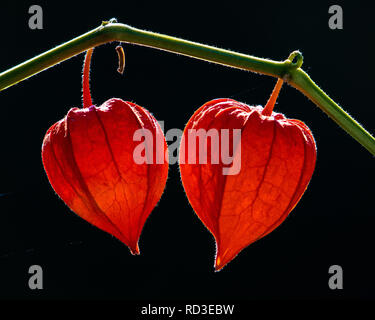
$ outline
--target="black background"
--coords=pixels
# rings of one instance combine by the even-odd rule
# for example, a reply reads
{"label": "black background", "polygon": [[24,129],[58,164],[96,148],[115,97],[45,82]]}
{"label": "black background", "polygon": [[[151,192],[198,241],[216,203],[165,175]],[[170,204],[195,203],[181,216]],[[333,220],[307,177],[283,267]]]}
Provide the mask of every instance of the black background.
{"label": "black background", "polygon": [[[314,134],[319,149],[316,169],[309,187],[294,211],[278,229],[246,249],[221,272],[214,273],[215,242],[191,209],[181,184],[177,165],[171,165],[166,188],[161,200],[147,221],[140,240],[141,256],[133,257],[122,243],[73,214],[54,193],[43,170],[40,151],[44,134],[51,125],[63,117],[71,107],[81,107],[81,71],[83,58],[81,54],[0,93],[0,129],[1,145],[0,169],[0,298],[5,299],[113,299],[142,301],[218,299],[222,301],[268,299],[375,299],[375,280],[373,255],[375,218],[374,201],[374,157],[340,128],[301,93],[286,85],[282,90],[275,110],[306,122]],[[368,130],[374,134],[374,68],[372,44],[374,36],[373,11],[359,2],[321,2],[299,3],[295,1],[225,2],[210,3],[176,2],[172,4],[109,0],[102,2],[0,2],[1,41],[0,72],[92,29],[112,17],[132,26],[275,60],[283,60],[296,48],[304,53],[304,70],[336,101]],[[98,47],[93,54],[91,85],[94,102],[99,105],[113,96],[132,101],[150,110],[157,119],[165,121],[165,129],[183,128],[195,109],[213,98],[228,97],[253,105],[265,103],[275,83],[275,79],[148,48],[125,44],[126,68],[123,77],[117,73],[116,42]],[[344,11],[344,30],[328,29],[328,7],[333,4],[341,4]],[[44,289],[31,291],[28,287],[28,268],[35,263],[43,267],[44,273]],[[44,15],[44,30],[30,30],[28,26],[28,7],[33,4],[42,5]],[[328,267],[335,264],[342,266],[344,273],[344,290],[330,290],[328,286]]]}

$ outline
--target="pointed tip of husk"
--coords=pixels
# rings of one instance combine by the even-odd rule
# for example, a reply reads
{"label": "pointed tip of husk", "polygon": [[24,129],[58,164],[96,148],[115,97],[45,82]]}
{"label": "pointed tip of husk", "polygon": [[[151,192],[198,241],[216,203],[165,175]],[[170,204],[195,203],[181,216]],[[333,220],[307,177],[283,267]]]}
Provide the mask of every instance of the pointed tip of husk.
{"label": "pointed tip of husk", "polygon": [[221,249],[220,246],[218,246],[217,251],[214,269],[215,267],[215,272],[218,272],[222,270],[231,260],[230,258],[229,261],[226,255],[228,249],[224,250],[224,253]]}
{"label": "pointed tip of husk", "polygon": [[133,245],[129,246],[130,251],[132,255],[140,255],[140,250],[137,242],[135,245]]}

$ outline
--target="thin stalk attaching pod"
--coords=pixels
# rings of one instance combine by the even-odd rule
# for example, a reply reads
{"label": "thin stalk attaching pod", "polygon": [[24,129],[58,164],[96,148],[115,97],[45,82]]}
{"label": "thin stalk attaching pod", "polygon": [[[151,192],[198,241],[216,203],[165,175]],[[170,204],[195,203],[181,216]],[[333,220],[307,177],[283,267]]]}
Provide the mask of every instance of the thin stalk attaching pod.
{"label": "thin stalk attaching pod", "polygon": [[274,106],[277,100],[279,93],[284,81],[282,79],[278,79],[278,80],[268,101],[262,112],[262,115],[267,116],[271,116],[274,108]]}
{"label": "thin stalk attaching pod", "polygon": [[93,51],[93,48],[92,48],[88,50],[87,51],[84,62],[83,72],[82,81],[83,101],[83,108],[87,108],[91,106],[92,102],[90,90],[90,69],[91,59]]}

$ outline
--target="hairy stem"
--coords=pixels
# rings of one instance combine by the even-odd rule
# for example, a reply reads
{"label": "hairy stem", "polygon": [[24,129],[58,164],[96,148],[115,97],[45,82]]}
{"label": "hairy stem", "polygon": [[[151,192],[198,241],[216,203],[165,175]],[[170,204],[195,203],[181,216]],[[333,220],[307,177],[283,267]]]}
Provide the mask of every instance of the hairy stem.
{"label": "hairy stem", "polygon": [[0,74],[0,91],[5,89],[33,75],[91,48],[108,42],[119,41],[141,45],[180,54],[199,59],[227,66],[280,78],[302,92],[320,108],[329,115],[332,119],[371,153],[375,156],[375,138],[353,119],[320,89],[301,68],[303,60],[301,53],[297,51],[293,52],[287,60],[280,62],[239,53],[156,33],[137,29],[124,24],[108,22],[103,22],[101,26],[89,32],[37,56]]}

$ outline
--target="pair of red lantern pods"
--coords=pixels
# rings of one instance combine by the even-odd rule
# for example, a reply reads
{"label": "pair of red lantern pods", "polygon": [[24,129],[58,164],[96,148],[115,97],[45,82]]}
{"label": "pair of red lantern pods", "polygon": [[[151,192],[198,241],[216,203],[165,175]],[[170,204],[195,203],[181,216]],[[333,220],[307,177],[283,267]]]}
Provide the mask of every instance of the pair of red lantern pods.
{"label": "pair of red lantern pods", "polygon": [[[232,260],[242,249],[271,232],[281,224],[298,202],[307,187],[314,170],[316,158],[316,148],[313,136],[308,127],[299,120],[287,119],[283,115],[272,111],[283,81],[279,79],[266,107],[250,106],[231,99],[216,99],[206,103],[195,112],[186,125],[181,141],[180,156],[180,170],[182,183],[189,201],[195,212],[214,237],[217,245],[215,269],[219,270]],[[89,71],[92,48],[86,54],[83,78],[83,109],[72,108],[64,118],[53,125],[47,132],[43,141],[42,156],[44,167],[52,187],[69,208],[86,221],[111,234],[128,246],[133,254],[139,254],[138,242],[144,223],[162,195],[168,177],[167,145],[162,130],[154,117],[145,109],[133,103],[117,99],[110,99],[98,107],[92,105],[89,86]],[[213,154],[219,154],[221,145],[213,143],[209,138],[196,144],[196,150],[189,149],[189,130],[239,130],[241,134],[240,144],[231,145],[233,163],[239,159],[241,166],[234,174],[223,174],[223,168],[231,169],[226,162],[210,161]],[[134,140],[134,132],[139,129],[151,132],[152,139],[141,142],[145,152],[150,153],[154,160],[138,164],[134,159],[134,150],[141,143]],[[204,163],[187,161],[190,152],[200,149],[199,143],[204,143],[209,157]],[[166,161],[157,161],[161,157]],[[159,143],[158,148],[152,147]]]}

